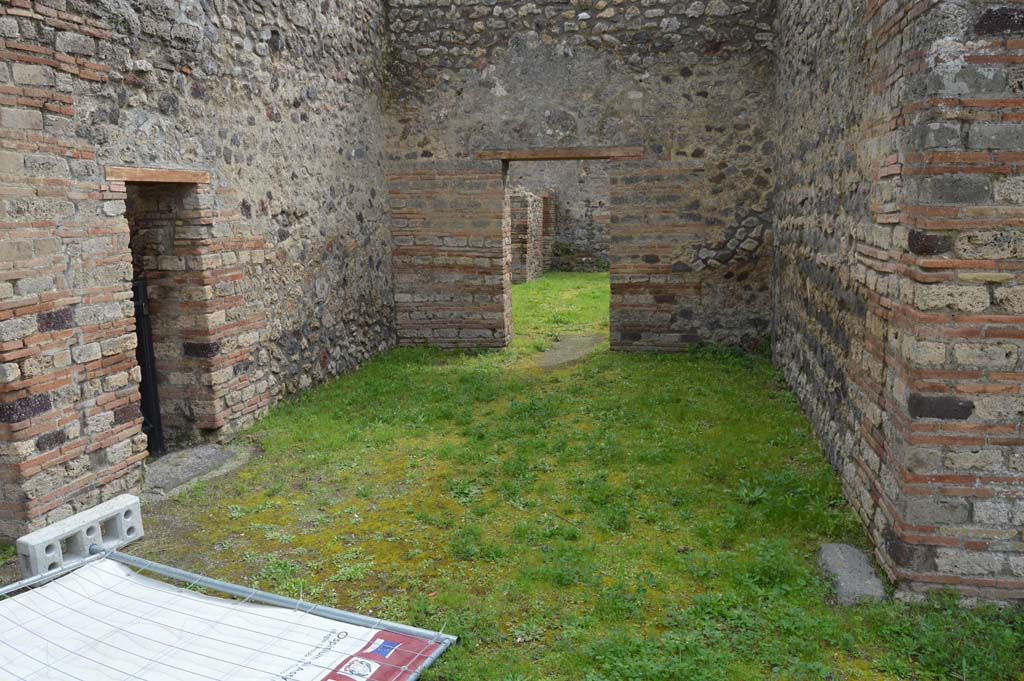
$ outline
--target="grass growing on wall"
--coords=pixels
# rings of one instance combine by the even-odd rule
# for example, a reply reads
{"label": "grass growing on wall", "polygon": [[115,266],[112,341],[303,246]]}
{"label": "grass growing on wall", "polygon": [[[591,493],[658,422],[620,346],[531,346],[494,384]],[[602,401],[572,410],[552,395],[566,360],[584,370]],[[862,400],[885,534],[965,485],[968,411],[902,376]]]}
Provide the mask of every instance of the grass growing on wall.
{"label": "grass growing on wall", "polygon": [[795,400],[766,357],[705,348],[675,355],[610,353],[605,344],[582,362],[548,372],[535,368],[532,358],[563,336],[607,331],[608,274],[552,275],[514,289],[516,340],[508,350],[478,354],[406,348],[376,359],[358,371],[278,406],[249,434],[266,450],[236,474],[198,487],[150,513],[143,554],[277,592],[457,634],[461,640],[423,678],[472,681],[742,679],[1020,679],[1024,653],[1024,615],[1021,610],[959,610],[949,598],[916,605],[893,603],[848,608],[830,605],[830,592],[815,568],[815,550],[826,540],[863,544],[863,535]]}

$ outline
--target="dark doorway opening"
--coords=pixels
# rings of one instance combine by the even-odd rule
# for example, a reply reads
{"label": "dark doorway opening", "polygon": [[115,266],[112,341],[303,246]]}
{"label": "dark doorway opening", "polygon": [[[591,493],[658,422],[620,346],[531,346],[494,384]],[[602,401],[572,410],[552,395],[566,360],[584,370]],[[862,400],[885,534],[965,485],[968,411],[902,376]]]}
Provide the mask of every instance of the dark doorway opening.
{"label": "dark doorway opening", "polygon": [[195,228],[195,200],[197,184],[169,182],[127,182],[126,215],[130,230],[138,361],[141,372],[140,392],[144,432],[148,435],[150,455],[159,456],[167,452],[169,447],[183,447],[201,439],[196,426],[196,393],[204,379],[204,369],[187,351],[199,325],[192,304],[211,293],[187,276],[189,253],[186,248],[189,230]]}

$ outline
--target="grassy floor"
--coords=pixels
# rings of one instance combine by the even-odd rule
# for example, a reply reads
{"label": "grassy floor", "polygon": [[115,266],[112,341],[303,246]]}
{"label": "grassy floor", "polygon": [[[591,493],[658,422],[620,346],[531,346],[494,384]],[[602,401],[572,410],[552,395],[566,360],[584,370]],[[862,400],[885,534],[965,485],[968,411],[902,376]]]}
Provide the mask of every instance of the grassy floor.
{"label": "grassy floor", "polygon": [[1020,679],[1024,647],[1023,611],[958,610],[948,598],[914,606],[897,604],[836,608],[814,565],[815,550],[824,540],[863,543],[862,533],[795,400],[766,358],[708,348],[675,355],[609,353],[605,344],[580,364],[542,372],[529,359],[560,336],[607,330],[608,277],[597,275],[548,275],[514,290],[516,341],[508,350],[478,354],[406,348],[379,358],[356,372],[280,405],[249,434],[266,450],[236,475],[199,486],[150,517],[151,538],[139,546],[142,553],[271,590],[458,634],[462,643],[442,657],[424,679],[521,681],[547,679],[598,681],[698,679]]}

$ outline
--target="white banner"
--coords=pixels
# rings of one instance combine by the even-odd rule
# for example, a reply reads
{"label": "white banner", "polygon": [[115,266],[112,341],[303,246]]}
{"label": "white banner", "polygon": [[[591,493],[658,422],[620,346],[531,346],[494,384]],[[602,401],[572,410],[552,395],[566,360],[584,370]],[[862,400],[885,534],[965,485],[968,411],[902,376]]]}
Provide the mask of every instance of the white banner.
{"label": "white banner", "polygon": [[125,566],[106,559],[87,564],[55,581],[0,602],[0,681],[118,681],[138,678],[147,681],[235,680],[330,681],[407,681],[426,664],[427,658],[440,647],[436,642],[386,631],[355,626],[291,610],[207,596],[137,574]]}

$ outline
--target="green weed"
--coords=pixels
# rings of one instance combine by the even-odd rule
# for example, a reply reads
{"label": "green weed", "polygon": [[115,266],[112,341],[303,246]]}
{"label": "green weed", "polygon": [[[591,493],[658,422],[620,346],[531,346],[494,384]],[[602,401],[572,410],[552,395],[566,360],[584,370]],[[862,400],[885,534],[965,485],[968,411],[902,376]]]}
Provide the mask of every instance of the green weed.
{"label": "green weed", "polygon": [[962,609],[955,594],[936,594],[923,605],[905,605],[875,606],[870,609],[866,620],[890,646],[878,664],[878,668],[898,676],[911,676],[921,680],[958,679],[983,679],[993,681],[1020,681],[1024,654],[1024,609],[1019,607],[1001,610],[989,605],[973,609]]}

